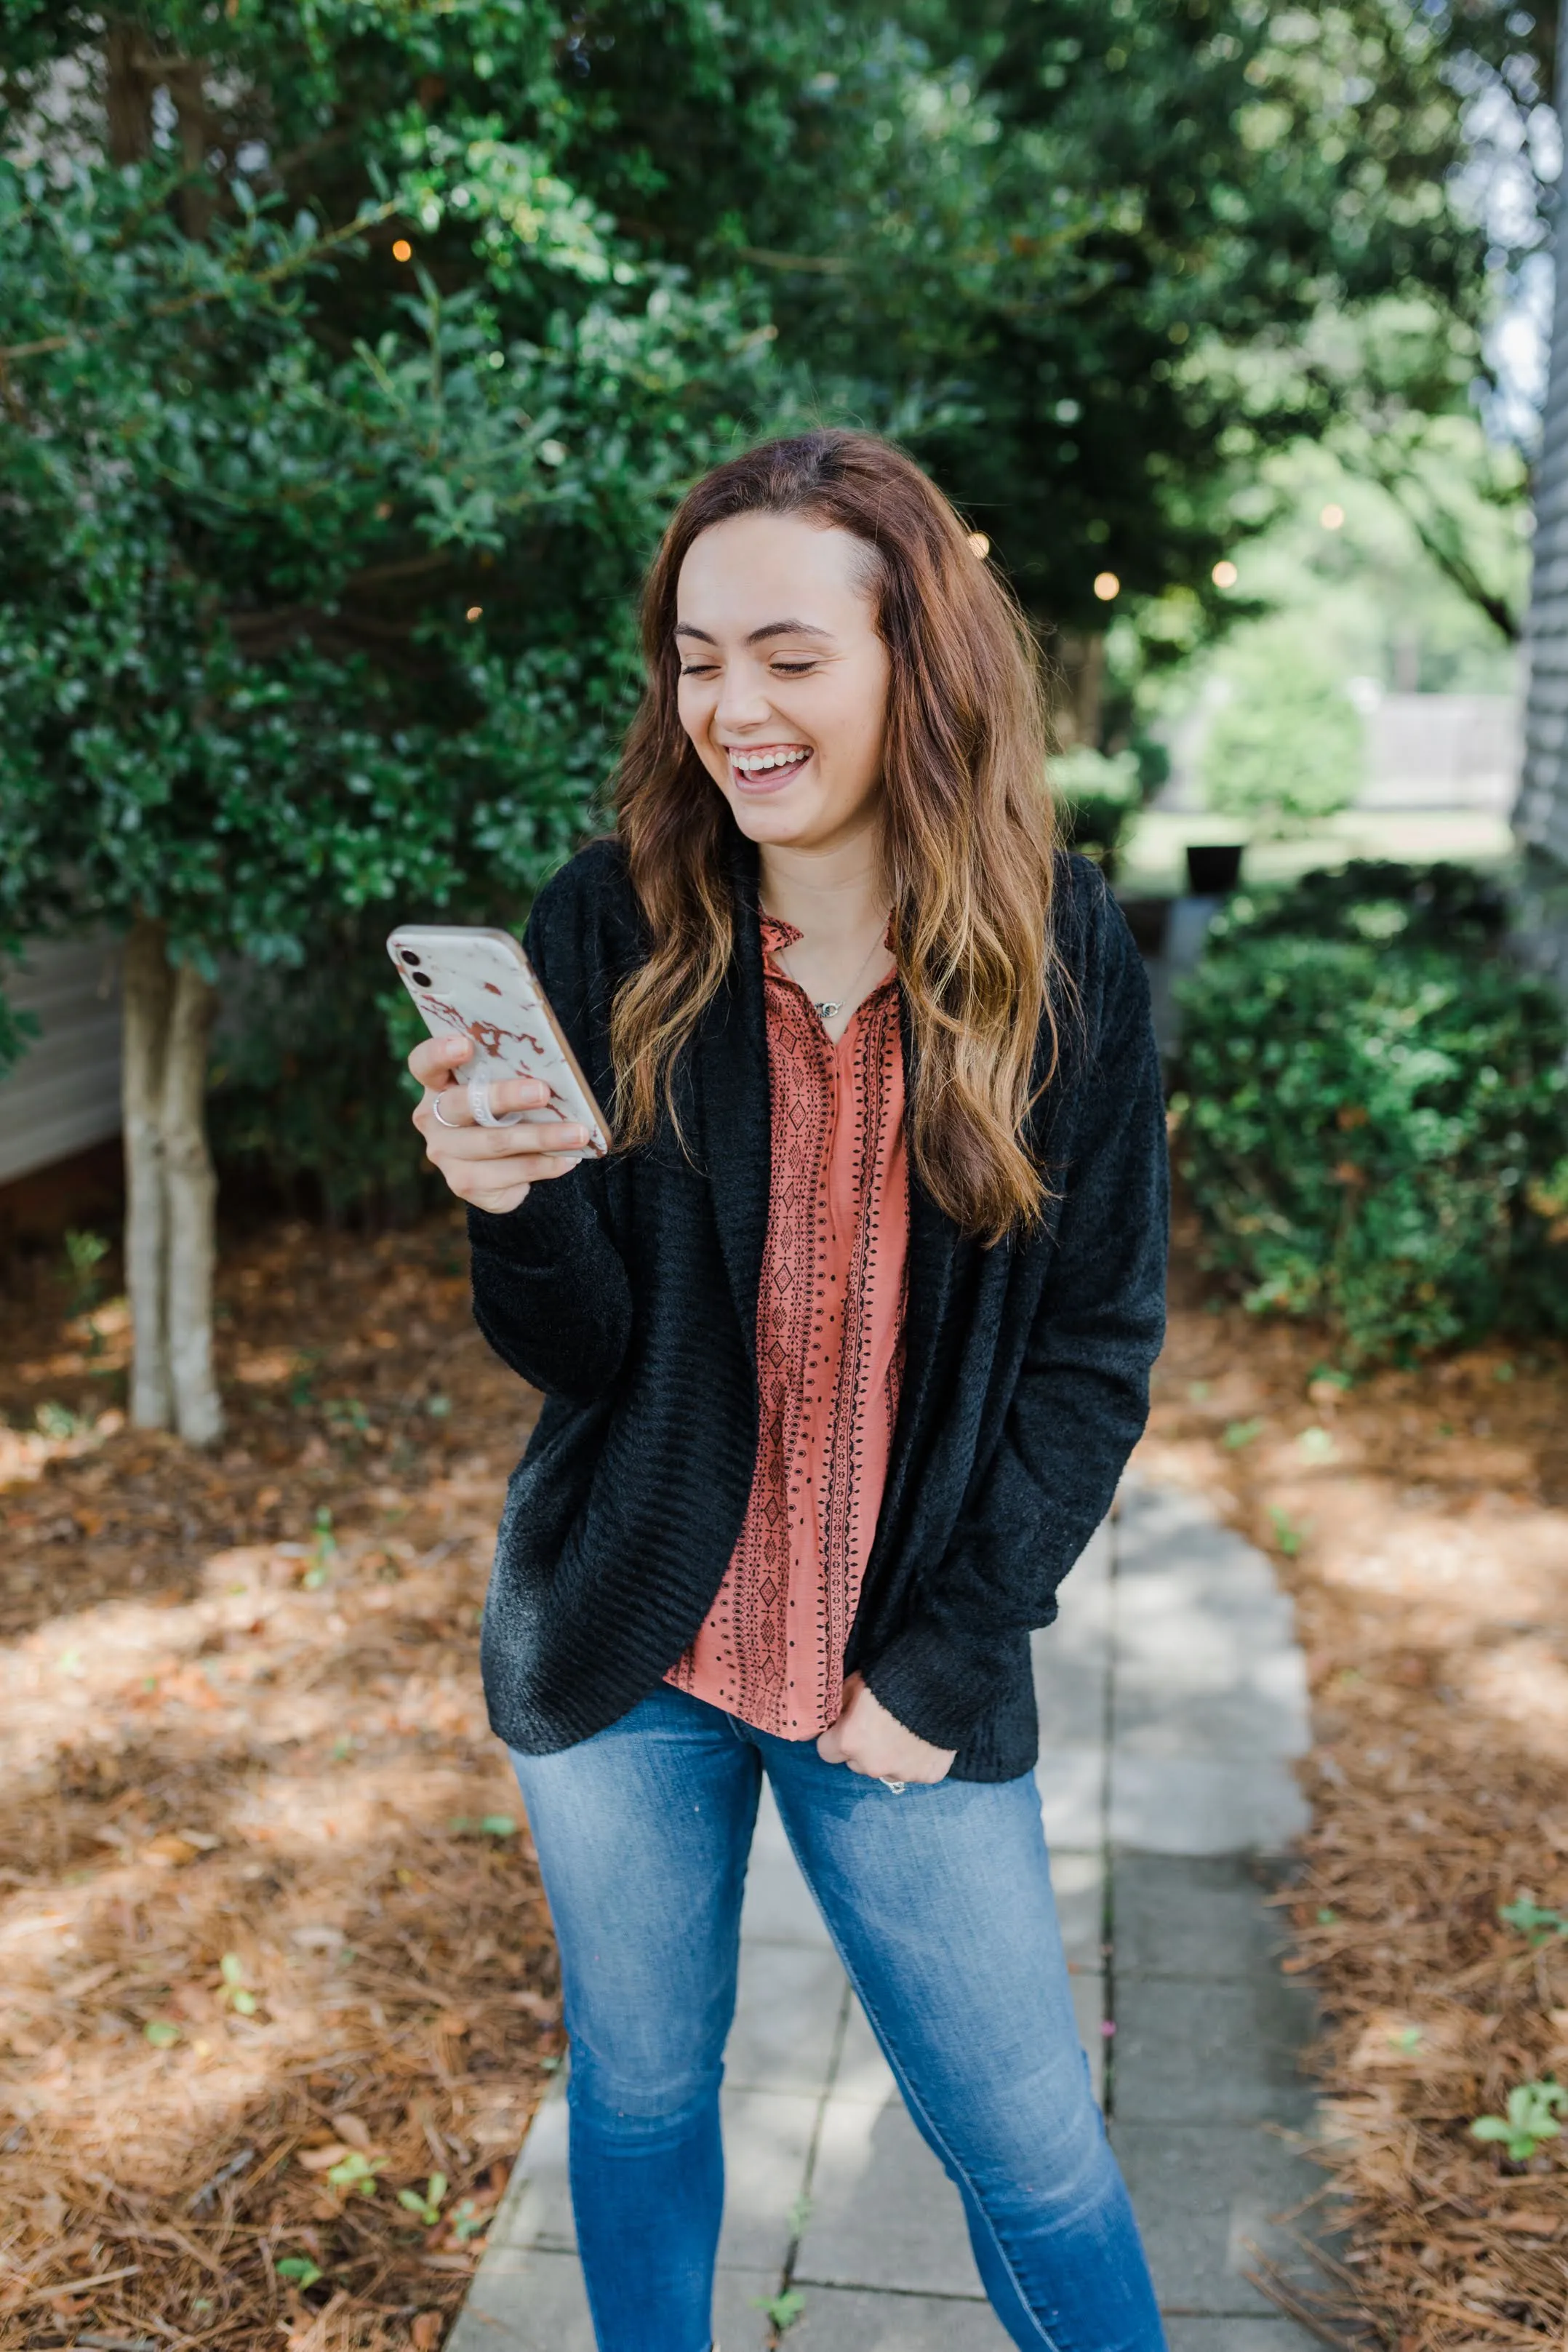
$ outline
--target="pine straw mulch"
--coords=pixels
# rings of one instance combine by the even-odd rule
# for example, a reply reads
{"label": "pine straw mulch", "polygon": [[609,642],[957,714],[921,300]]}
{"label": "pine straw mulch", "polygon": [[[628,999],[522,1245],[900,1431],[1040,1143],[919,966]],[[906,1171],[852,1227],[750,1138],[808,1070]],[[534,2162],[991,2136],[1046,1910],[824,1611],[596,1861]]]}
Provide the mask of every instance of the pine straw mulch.
{"label": "pine straw mulch", "polygon": [[[39,1271],[0,1307],[0,2346],[365,2352],[438,2346],[475,2265],[510,2160],[562,2047],[551,1930],[508,1764],[484,1726],[476,1654],[479,1610],[506,1475],[519,1453],[535,1402],[487,1352],[470,1323],[461,1227],[449,1217],[375,1243],[278,1226],[231,1250],[221,1275],[221,1367],[231,1429],[215,1458],[122,1427],[123,1308],[63,1322],[61,1283]],[[396,2193],[428,2192],[433,2172],[448,2183],[437,2210],[410,2213]]]}
{"label": "pine straw mulch", "polygon": [[1239,1529],[1271,1552],[1295,1601],[1313,1692],[1315,1748],[1305,1776],[1314,1811],[1302,1876],[1287,1895],[1297,1949],[1286,1967],[1313,1975],[1328,2020],[1316,2057],[1326,2094],[1332,2176],[1347,2200],[1352,2231],[1340,2309],[1392,2352],[1497,2352],[1568,2344],[1568,2131],[1517,2167],[1468,2135],[1472,2118],[1503,2112],[1511,2087],[1552,2076],[1568,2085],[1568,1938],[1539,1925],[1535,1940],[1498,1916],[1521,1895],[1568,1917],[1568,1348],[1490,1346],[1411,1371],[1384,1371],[1342,1391],[1322,1376],[1333,1351],[1321,1332],[1257,1321],[1204,1288],[1191,1218],[1179,1219],[1173,1321],[1140,1468],[1214,1496]]}

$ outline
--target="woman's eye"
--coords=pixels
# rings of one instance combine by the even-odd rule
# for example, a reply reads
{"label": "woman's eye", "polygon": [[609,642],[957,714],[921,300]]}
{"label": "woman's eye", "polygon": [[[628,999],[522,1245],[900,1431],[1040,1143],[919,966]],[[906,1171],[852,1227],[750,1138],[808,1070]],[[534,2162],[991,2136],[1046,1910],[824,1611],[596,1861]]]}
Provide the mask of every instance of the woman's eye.
{"label": "woman's eye", "polygon": [[682,664],[679,673],[682,677],[708,676],[714,674],[714,665]]}
{"label": "woman's eye", "polygon": [[776,674],[786,676],[798,676],[807,674],[817,667],[816,662],[808,660],[795,663],[775,662],[773,667]]}

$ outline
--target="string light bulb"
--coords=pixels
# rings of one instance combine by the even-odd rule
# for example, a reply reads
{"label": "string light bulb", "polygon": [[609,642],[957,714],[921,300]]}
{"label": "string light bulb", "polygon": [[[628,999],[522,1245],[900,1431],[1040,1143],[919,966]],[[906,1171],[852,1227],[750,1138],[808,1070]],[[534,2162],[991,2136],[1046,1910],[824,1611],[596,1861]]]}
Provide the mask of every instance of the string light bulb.
{"label": "string light bulb", "polygon": [[1110,571],[1102,571],[1095,576],[1093,583],[1093,593],[1100,602],[1110,602],[1119,594],[1121,584],[1119,576]]}
{"label": "string light bulb", "polygon": [[405,238],[400,238],[395,241],[392,247],[393,257],[398,263],[405,264],[412,260],[413,249],[411,243]]}
{"label": "string light bulb", "polygon": [[1211,576],[1215,584],[1222,589],[1228,589],[1236,585],[1238,578],[1237,566],[1228,559],[1222,559],[1214,565]]}
{"label": "string light bulb", "polygon": [[986,559],[990,551],[991,542],[987,534],[977,530],[968,534],[968,544],[977,558],[983,561]]}

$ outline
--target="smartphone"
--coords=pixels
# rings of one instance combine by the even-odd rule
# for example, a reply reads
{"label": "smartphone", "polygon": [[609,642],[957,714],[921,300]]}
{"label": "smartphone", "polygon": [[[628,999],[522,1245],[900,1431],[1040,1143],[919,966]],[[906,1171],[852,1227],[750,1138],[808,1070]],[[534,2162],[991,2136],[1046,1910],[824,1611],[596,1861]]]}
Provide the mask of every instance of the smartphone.
{"label": "smartphone", "polygon": [[584,1127],[589,1134],[588,1152],[603,1158],[612,1145],[608,1126],[520,943],[502,930],[474,927],[405,925],[394,929],[387,941],[390,957],[433,1036],[462,1034],[472,1040],[476,1051],[458,1074],[459,1081],[529,1077],[542,1081],[551,1088],[549,1104],[507,1117],[504,1123],[561,1121]]}

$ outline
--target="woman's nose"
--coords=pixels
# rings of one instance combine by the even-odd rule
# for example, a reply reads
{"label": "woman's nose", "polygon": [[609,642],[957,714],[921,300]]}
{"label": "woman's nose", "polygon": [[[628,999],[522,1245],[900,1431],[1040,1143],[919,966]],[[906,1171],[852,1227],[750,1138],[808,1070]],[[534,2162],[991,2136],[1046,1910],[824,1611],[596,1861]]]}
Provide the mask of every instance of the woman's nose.
{"label": "woman's nose", "polygon": [[763,674],[750,663],[726,666],[721,679],[714,718],[721,727],[741,728],[766,721],[770,708]]}

